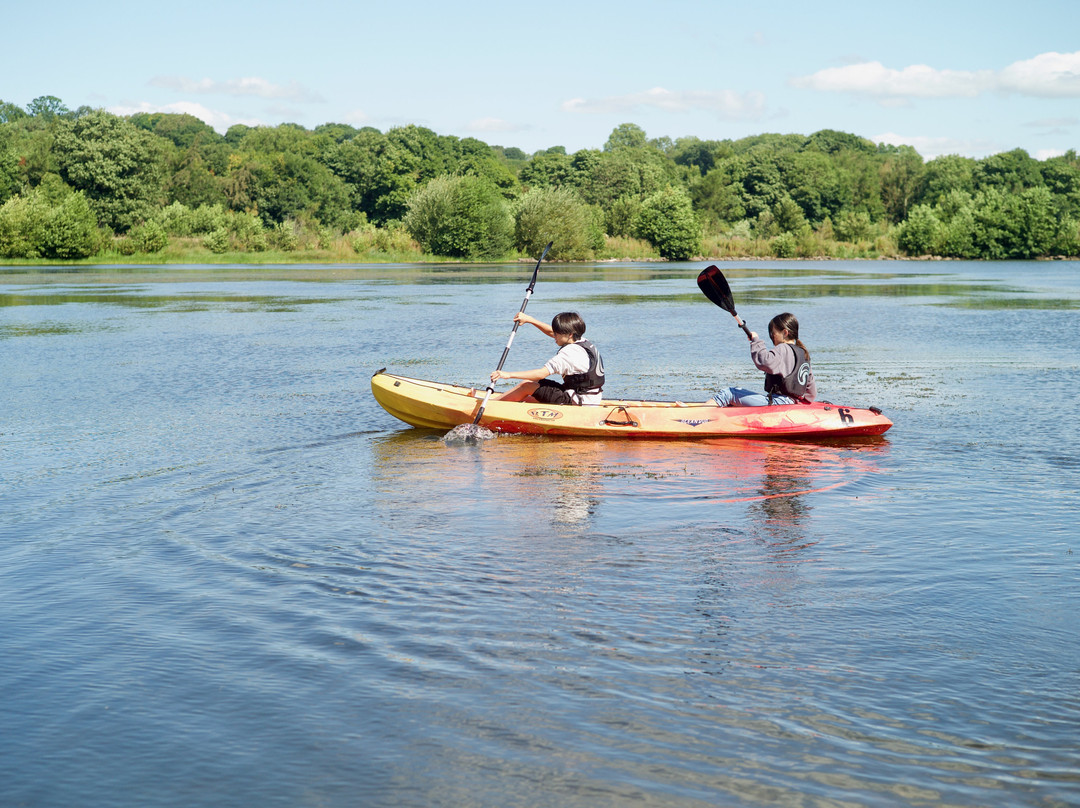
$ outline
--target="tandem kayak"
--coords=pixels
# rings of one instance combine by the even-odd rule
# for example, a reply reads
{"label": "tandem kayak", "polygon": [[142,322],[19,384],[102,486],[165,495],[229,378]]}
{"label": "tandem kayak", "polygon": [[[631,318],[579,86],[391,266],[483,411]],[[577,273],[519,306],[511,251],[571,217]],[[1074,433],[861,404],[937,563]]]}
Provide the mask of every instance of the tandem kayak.
{"label": "tandem kayak", "polygon": [[[876,408],[863,409],[824,402],[760,407],[719,407],[714,404],[655,401],[606,400],[599,406],[544,405],[529,398],[514,400],[495,394],[489,398],[479,424],[499,433],[576,437],[687,438],[834,438],[882,435],[893,423]],[[411,378],[387,373],[381,368],[371,379],[373,396],[388,413],[412,426],[445,430],[472,423],[483,402],[485,390]]]}

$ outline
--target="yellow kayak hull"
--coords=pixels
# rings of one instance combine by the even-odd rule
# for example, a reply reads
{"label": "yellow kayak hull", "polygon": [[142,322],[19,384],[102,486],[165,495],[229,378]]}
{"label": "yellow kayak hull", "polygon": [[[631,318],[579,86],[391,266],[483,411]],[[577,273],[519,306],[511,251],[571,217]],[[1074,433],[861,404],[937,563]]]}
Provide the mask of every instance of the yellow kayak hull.
{"label": "yellow kayak hull", "polygon": [[[841,406],[826,402],[760,407],[719,407],[712,404],[652,401],[607,400],[598,406],[576,406],[541,404],[531,400],[507,401],[492,393],[485,407],[479,424],[500,433],[577,437],[686,438],[822,438],[882,435],[893,423],[878,410]],[[473,422],[483,403],[485,390],[406,377],[379,371],[371,379],[373,396],[388,413],[411,426],[445,430]]]}

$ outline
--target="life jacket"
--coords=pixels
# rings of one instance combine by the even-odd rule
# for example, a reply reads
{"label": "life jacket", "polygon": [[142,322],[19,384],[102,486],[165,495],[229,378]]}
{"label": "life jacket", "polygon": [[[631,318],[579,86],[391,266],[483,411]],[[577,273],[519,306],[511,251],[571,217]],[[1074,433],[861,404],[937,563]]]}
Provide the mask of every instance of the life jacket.
{"label": "life jacket", "polygon": [[586,372],[566,375],[564,378],[563,389],[581,394],[601,390],[605,380],[603,361],[597,348],[589,340],[582,338],[573,343],[585,349],[589,357],[589,367]]}
{"label": "life jacket", "polygon": [[778,374],[765,374],[765,390],[769,394],[770,402],[773,396],[780,395],[797,400],[803,399],[806,393],[811,372],[810,364],[805,351],[797,345],[784,342],[795,352],[795,362],[793,370],[785,376]]}

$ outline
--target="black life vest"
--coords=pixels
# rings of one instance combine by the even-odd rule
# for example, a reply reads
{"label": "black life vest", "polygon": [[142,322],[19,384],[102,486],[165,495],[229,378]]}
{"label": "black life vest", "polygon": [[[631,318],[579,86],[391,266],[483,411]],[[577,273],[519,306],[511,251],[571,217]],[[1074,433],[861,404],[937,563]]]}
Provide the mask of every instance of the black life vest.
{"label": "black life vest", "polygon": [[605,381],[603,361],[596,346],[584,338],[577,340],[574,344],[580,346],[585,349],[589,357],[589,368],[586,372],[566,375],[564,379],[563,389],[581,394],[601,390]]}
{"label": "black life vest", "polygon": [[778,374],[765,374],[765,389],[771,399],[774,395],[782,395],[797,400],[803,399],[806,393],[811,373],[811,367],[805,351],[797,345],[784,342],[795,352],[795,362],[793,370],[785,376]]}

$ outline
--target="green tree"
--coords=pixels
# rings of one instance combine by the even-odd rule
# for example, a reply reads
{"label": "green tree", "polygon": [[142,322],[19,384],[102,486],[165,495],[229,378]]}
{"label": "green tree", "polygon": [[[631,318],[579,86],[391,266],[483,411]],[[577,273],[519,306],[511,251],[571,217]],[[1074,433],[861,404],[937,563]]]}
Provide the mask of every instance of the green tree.
{"label": "green tree", "polygon": [[816,132],[808,137],[805,147],[806,151],[813,151],[831,155],[846,151],[871,155],[876,152],[876,145],[870,140],[851,134],[829,129],[824,129]]}
{"label": "green tree", "polygon": [[201,205],[227,204],[228,200],[226,193],[226,172],[217,169],[206,160],[199,149],[193,146],[170,159],[169,174],[164,186],[166,199],[171,202],[180,202],[190,207],[197,207]]}
{"label": "green tree", "polygon": [[157,113],[139,113],[129,116],[128,120],[136,126],[168,140],[182,150],[204,143],[224,142],[224,138],[204,122],[189,114]]}
{"label": "green tree", "polygon": [[770,210],[779,232],[798,234],[808,228],[808,223],[801,207],[789,196],[784,195]]}
{"label": "green tree", "polygon": [[254,128],[243,124],[235,124],[230,126],[225,135],[225,139],[226,143],[232,146],[239,146],[246,137],[248,132]]}
{"label": "green tree", "polygon": [[322,158],[333,172],[345,182],[349,189],[352,208],[365,214],[371,222],[381,225],[404,216],[410,195],[416,190],[419,177],[420,159],[398,142],[373,129],[365,129],[352,138],[328,149]]}
{"label": "green tree", "polygon": [[27,105],[27,111],[30,115],[47,121],[59,117],[63,117],[69,114],[70,111],[59,98],[50,95],[37,97]]}
{"label": "green tree", "polygon": [[881,198],[890,221],[897,223],[905,220],[911,207],[915,200],[921,185],[923,170],[922,158],[914,149],[908,146],[897,147],[885,160],[880,169],[881,187]]}
{"label": "green tree", "polygon": [[50,208],[36,193],[32,192],[24,196],[15,196],[0,206],[0,257],[13,258],[39,258],[44,254],[45,230],[50,214]]}
{"label": "green tree", "polygon": [[492,146],[493,149],[501,153],[504,159],[513,162],[524,162],[530,158],[522,149],[515,147]]}
{"label": "green tree", "polygon": [[827,217],[836,217],[844,207],[851,207],[852,195],[850,190],[843,182],[842,176],[830,158],[816,151],[804,151],[784,156],[779,163],[782,178],[789,197],[800,207],[806,219],[816,226]]}
{"label": "green tree", "polygon": [[643,148],[647,145],[648,141],[645,131],[634,123],[622,123],[614,129],[603,147],[604,152],[613,152],[622,149],[638,149]]}
{"label": "green tree", "polygon": [[45,225],[42,255],[49,258],[64,259],[78,259],[90,257],[99,251],[101,240],[96,219],[84,194],[79,192],[69,194],[59,205],[51,209]]}
{"label": "green tree", "polygon": [[642,208],[642,200],[637,196],[626,195],[616,200],[608,207],[603,210],[603,217],[604,232],[612,236],[621,237],[632,237],[636,232]]}
{"label": "green tree", "polygon": [[897,237],[898,246],[909,255],[923,255],[932,254],[936,252],[943,233],[942,225],[931,208],[925,205],[919,205],[912,208],[907,219],[900,225]]}
{"label": "green tree", "polygon": [[980,257],[989,259],[1032,258],[1053,253],[1062,238],[1061,226],[1049,190],[1044,187],[1028,188],[1019,194],[1008,194],[996,188],[989,188],[979,192],[973,201],[973,238],[975,248]]}
{"label": "green tree", "polygon": [[51,205],[44,194],[32,189],[26,196],[15,196],[0,207],[0,257],[67,259],[85,258],[98,252],[99,236],[95,218],[84,195],[80,193],[70,193],[56,206]]}
{"label": "green tree", "polygon": [[701,251],[701,228],[694,214],[690,198],[683,190],[668,186],[643,200],[641,213],[638,219],[638,236],[647,240],[657,249],[663,258],[680,261],[687,260]]}
{"label": "green tree", "polygon": [[971,259],[980,256],[975,243],[975,221],[972,196],[964,190],[954,189],[941,196],[935,208],[936,215],[943,225],[940,247],[940,254],[950,257]]}
{"label": "green tree", "polygon": [[0,124],[9,123],[27,117],[26,111],[22,108],[14,104],[0,100]]}
{"label": "green tree", "polygon": [[577,175],[572,164],[571,158],[564,153],[544,153],[533,156],[520,170],[519,177],[522,184],[531,188],[577,187]]}
{"label": "green tree", "polygon": [[977,161],[973,169],[973,179],[976,190],[983,190],[993,188],[1009,193],[1019,193],[1025,189],[1035,187],[1044,184],[1038,161],[1032,159],[1024,149],[1015,149],[1008,152],[996,154]]}
{"label": "green tree", "polygon": [[162,251],[168,246],[169,240],[164,228],[161,224],[154,220],[150,220],[134,228],[129,233],[137,252],[149,254]]}
{"label": "green tree", "polygon": [[747,218],[747,200],[742,180],[745,174],[745,160],[742,156],[728,158],[722,161],[699,181],[692,184],[690,188],[691,197],[694,208],[717,224],[732,224]]}
{"label": "green tree", "polygon": [[747,217],[757,217],[761,212],[770,211],[787,193],[778,163],[779,155],[765,148],[758,147],[744,157],[741,177]]}
{"label": "green tree", "polygon": [[413,238],[428,252],[438,255],[484,259],[500,258],[510,251],[514,236],[514,224],[509,205],[495,186],[485,179],[473,175],[457,176],[444,175],[435,178],[411,197],[404,220],[405,227]]}
{"label": "green tree", "polygon": [[849,207],[855,211],[865,211],[873,222],[881,221],[886,218],[885,207],[882,200],[880,168],[880,158],[876,155],[869,155],[849,150],[841,150],[831,155],[831,161],[838,171],[845,195],[850,195]]}
{"label": "green tree", "polygon": [[635,196],[642,199],[667,185],[672,178],[665,169],[665,159],[656,150],[621,148],[613,151],[600,153],[594,160],[589,160],[587,173],[580,173],[578,183],[585,201],[603,208],[611,205],[616,200],[625,196]]}
{"label": "green tree", "polygon": [[333,143],[342,143],[355,137],[361,131],[350,125],[338,123],[327,123],[315,127],[314,134],[325,136],[330,139]]}
{"label": "green tree", "polygon": [[155,208],[162,200],[162,149],[160,140],[126,120],[100,110],[74,120],[63,120],[58,123],[55,140],[55,148],[61,176],[73,189],[84,191],[100,223],[114,230],[125,231],[135,224],[150,217]]}
{"label": "green tree", "polygon": [[350,208],[348,190],[342,180],[333,174],[328,168],[313,157],[291,151],[276,152],[259,152],[250,156],[247,165],[253,179],[251,191],[255,207],[265,224],[271,225],[291,219],[313,219],[328,226],[345,223]]}
{"label": "green tree", "polygon": [[942,155],[926,163],[924,170],[924,181],[918,197],[919,204],[936,205],[940,199],[952,191],[958,191],[973,195],[975,191],[974,176],[975,160],[957,155]]}
{"label": "green tree", "polygon": [[534,188],[524,194],[515,207],[515,247],[528,255],[538,255],[549,241],[553,243],[549,256],[554,259],[568,260],[589,258],[604,245],[603,233],[595,210],[584,203],[572,188]]}
{"label": "green tree", "polygon": [[732,156],[734,152],[730,141],[707,141],[694,137],[686,137],[677,139],[671,152],[671,158],[675,164],[696,170],[699,176],[705,176],[723,160]]}
{"label": "green tree", "polygon": [[1049,188],[1054,198],[1056,206],[1063,217],[1077,218],[1080,214],[1080,161],[1075,150],[1069,150],[1063,155],[1049,159],[1043,162],[1041,169],[1044,184]]}
{"label": "green tree", "polygon": [[414,125],[410,125],[390,129],[386,134],[391,143],[399,147],[412,157],[414,167],[416,184],[422,184],[434,178],[455,171],[456,161],[447,151],[447,139],[441,138],[430,129]]}
{"label": "green tree", "polygon": [[1010,196],[1009,207],[1017,224],[1017,235],[1009,257],[1028,259],[1048,255],[1053,252],[1059,237],[1058,229],[1059,221],[1051,192],[1044,186],[1027,188],[1018,195]]}
{"label": "green tree", "polygon": [[13,139],[7,129],[0,124],[0,204],[16,194],[20,188],[19,175],[19,160],[12,143]]}
{"label": "green tree", "polygon": [[464,138],[456,143],[457,163],[455,173],[470,174],[485,178],[497,187],[507,199],[515,199],[520,189],[518,178],[504,161],[500,160],[490,146],[475,138]]}
{"label": "green tree", "polygon": [[1013,231],[1014,223],[1010,221],[1004,194],[996,188],[990,188],[977,193],[974,198],[972,208],[974,221],[973,234],[974,245],[979,257],[994,260],[1007,259],[1014,238]]}
{"label": "green tree", "polygon": [[839,240],[847,242],[856,242],[868,238],[871,232],[872,224],[869,214],[864,211],[844,210],[833,222],[834,233]]}

